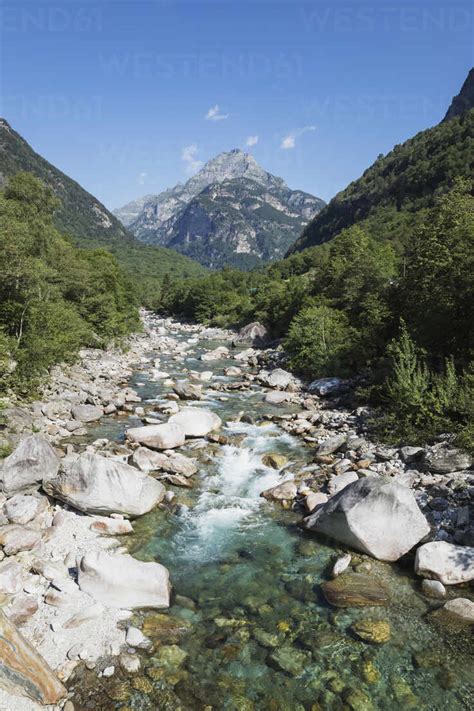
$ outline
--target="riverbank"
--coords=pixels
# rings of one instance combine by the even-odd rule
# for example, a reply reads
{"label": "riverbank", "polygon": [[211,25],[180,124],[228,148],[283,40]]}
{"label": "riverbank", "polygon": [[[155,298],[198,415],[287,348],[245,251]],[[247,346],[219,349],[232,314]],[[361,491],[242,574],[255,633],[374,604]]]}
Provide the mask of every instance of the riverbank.
{"label": "riverbank", "polygon": [[[10,410],[10,420],[17,428],[12,444],[33,430],[53,444],[64,471],[72,468],[83,451],[116,462],[132,462],[136,471],[151,472],[168,491],[154,495],[160,508],[141,519],[127,526],[129,501],[120,500],[121,511],[108,511],[108,516],[78,514],[68,486],[44,484],[51,497],[35,494],[44,510],[22,525],[39,533],[30,550],[21,550],[5,559],[22,566],[21,589],[6,594],[7,613],[21,598],[29,611],[20,628],[63,680],[74,689],[74,670],[90,667],[89,692],[102,682],[111,694],[104,708],[121,708],[114,679],[138,673],[142,654],[157,653],[172,655],[177,685],[193,674],[181,668],[191,651],[162,650],[179,644],[157,644],[146,617],[136,619],[127,607],[113,608],[80,589],[77,583],[77,558],[83,559],[85,553],[113,551],[120,556],[124,538],[102,536],[105,527],[112,531],[128,530],[130,543],[140,559],[164,561],[164,557],[145,550],[136,539],[153,538],[153,529],[167,521],[167,527],[184,512],[205,531],[215,532],[215,521],[223,523],[222,534],[235,530],[261,510],[261,491],[273,504],[265,504],[278,518],[281,504],[283,516],[292,516],[295,522],[355,482],[387,478],[405,486],[426,516],[429,539],[457,545],[470,542],[468,503],[472,478],[467,459],[450,447],[389,449],[371,442],[366,438],[363,409],[352,413],[337,405],[337,389],[328,399],[327,383],[314,383],[310,392],[288,372],[278,368],[278,353],[251,348],[231,349],[232,334],[148,317],[145,334],[130,339],[128,353],[84,352],[82,362],[66,371],[56,371],[42,403],[34,403],[29,410]],[[178,415],[189,405],[204,414],[206,410],[223,415],[224,429],[202,428],[202,416],[192,436],[147,449],[138,434],[123,441],[123,433],[138,426],[156,427]],[[297,653],[301,645],[278,626],[273,663],[282,675],[298,677],[304,666]],[[154,681],[163,681],[163,662],[159,673],[136,676],[130,692],[151,695]],[[428,609],[444,606],[444,596],[454,597],[441,583],[435,599],[425,590]],[[43,559],[64,566],[48,576],[44,568],[32,573],[33,561],[41,554]],[[301,584],[291,586],[295,599],[308,597],[307,606],[323,610]],[[367,555],[354,554],[340,580],[345,580],[354,566],[367,565]],[[180,595],[179,573],[171,557],[168,564],[176,594]],[[285,669],[284,655],[300,659],[296,675]],[[209,507],[209,498],[230,495],[232,503]],[[196,601],[191,597],[177,605],[196,615]],[[77,626],[65,626],[73,616],[88,609],[89,619],[76,618]],[[67,594],[68,605],[57,607],[48,603]],[[193,501],[192,490],[204,487],[205,498]],[[225,477],[212,469],[219,460],[225,461]],[[139,621],[151,639],[145,639],[135,626]],[[229,618],[224,616],[225,639],[229,639]],[[262,564],[272,553],[267,548],[260,560]],[[259,649],[268,649],[260,632]],[[252,626],[252,606],[245,615]],[[245,646],[245,640],[237,637],[236,646]],[[163,613],[154,626],[163,627]],[[209,589],[197,606],[204,606]],[[58,496],[72,505],[58,504]],[[85,502],[92,510],[98,501]],[[265,446],[257,437],[264,432]],[[73,596],[77,607],[69,607]]]}

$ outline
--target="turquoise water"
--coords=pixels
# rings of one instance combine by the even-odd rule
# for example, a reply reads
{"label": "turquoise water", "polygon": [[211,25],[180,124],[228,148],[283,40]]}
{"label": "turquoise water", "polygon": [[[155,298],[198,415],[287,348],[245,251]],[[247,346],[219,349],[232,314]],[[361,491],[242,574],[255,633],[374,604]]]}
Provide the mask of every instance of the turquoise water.
{"label": "turquoise water", "polygon": [[[320,709],[462,709],[473,708],[470,636],[465,627],[446,626],[433,611],[438,605],[420,595],[418,583],[408,569],[371,560],[371,577],[384,582],[392,597],[388,607],[337,609],[326,604],[320,589],[337,555],[345,552],[302,532],[297,525],[302,516],[261,499],[260,492],[300,471],[312,460],[312,450],[264,419],[269,410],[258,387],[249,393],[232,393],[224,403],[214,394],[201,404],[216,410],[226,424],[223,431],[228,443],[185,452],[198,458],[199,470],[193,490],[175,489],[178,505],[170,512],[158,510],[135,522],[128,548],[142,560],[156,560],[168,566],[177,599],[169,611],[136,616],[155,644],[151,652],[141,652],[142,670],[134,678],[121,675],[98,682],[96,676],[75,690],[80,708],[220,710],[247,711],[255,709],[313,711]],[[392,628],[390,642],[374,646],[355,639],[349,627],[357,619],[387,620]],[[134,384],[144,383],[139,392],[150,401],[162,398],[162,384],[150,382],[147,370],[135,375]],[[92,434],[120,439],[126,422],[108,417]],[[290,463],[283,475],[261,464],[265,452],[285,453]],[[231,362],[207,363],[188,359],[183,366],[221,373]],[[183,364],[161,356],[162,367],[174,377],[182,374]],[[255,424],[236,423],[231,420],[242,410],[253,416]],[[368,557],[353,555],[353,563],[364,564]],[[206,349],[217,344],[205,342]]]}

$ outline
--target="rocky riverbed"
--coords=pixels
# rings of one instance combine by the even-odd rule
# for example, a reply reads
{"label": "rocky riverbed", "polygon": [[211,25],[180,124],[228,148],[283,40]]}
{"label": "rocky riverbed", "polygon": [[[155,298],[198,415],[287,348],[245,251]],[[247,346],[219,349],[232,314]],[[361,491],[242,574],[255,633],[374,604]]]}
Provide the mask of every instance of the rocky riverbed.
{"label": "rocky riverbed", "polygon": [[0,673],[0,709],[76,708],[113,709],[323,709],[468,708],[473,703],[469,627],[474,618],[470,581],[474,576],[473,522],[470,509],[474,480],[471,458],[444,440],[431,447],[388,448],[368,440],[366,408],[351,409],[348,384],[335,379],[303,384],[282,367],[281,354],[234,340],[236,334],[144,316],[145,332],[130,339],[126,352],[84,351],[77,365],[55,369],[41,400],[28,406],[12,402],[6,408],[2,440],[13,452],[2,464],[0,589],[4,646],[15,638],[15,652]]}

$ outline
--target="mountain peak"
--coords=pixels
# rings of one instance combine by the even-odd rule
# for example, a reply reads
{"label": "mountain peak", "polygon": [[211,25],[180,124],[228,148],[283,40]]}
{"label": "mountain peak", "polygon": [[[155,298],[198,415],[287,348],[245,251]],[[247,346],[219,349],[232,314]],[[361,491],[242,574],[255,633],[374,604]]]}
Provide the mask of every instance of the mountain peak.
{"label": "mountain peak", "polygon": [[474,68],[471,68],[459,94],[453,98],[450,106],[443,120],[446,121],[458,116],[471,109],[474,108]]}

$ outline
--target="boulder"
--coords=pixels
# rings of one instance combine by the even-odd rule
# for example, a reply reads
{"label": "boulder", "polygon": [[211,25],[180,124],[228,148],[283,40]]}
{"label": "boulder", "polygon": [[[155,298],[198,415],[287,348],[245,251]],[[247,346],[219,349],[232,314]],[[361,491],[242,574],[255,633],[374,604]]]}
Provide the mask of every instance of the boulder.
{"label": "boulder", "polygon": [[41,540],[41,532],[35,529],[15,524],[0,526],[0,544],[3,548],[4,553],[9,556],[24,551],[32,550],[37,543]]}
{"label": "boulder", "polygon": [[352,624],[350,628],[352,633],[360,640],[373,644],[384,644],[390,640],[391,630],[389,622],[385,620],[378,620],[360,619]]}
{"label": "boulder", "polygon": [[65,689],[46,662],[20,633],[4,613],[0,610],[0,685],[12,694],[25,696],[40,704],[47,705],[57,704],[67,693]]}
{"label": "boulder", "polygon": [[473,459],[468,453],[451,447],[444,443],[435,446],[426,454],[425,463],[430,471],[441,474],[445,474],[470,468],[473,464]]}
{"label": "boulder", "polygon": [[259,495],[268,500],[276,500],[280,501],[287,500],[292,500],[296,498],[297,492],[297,487],[294,481],[288,480],[274,487],[264,491]]}
{"label": "boulder", "polygon": [[268,339],[268,332],[265,326],[259,322],[253,322],[240,329],[238,336],[234,339],[234,343],[250,343],[253,345],[260,346],[265,344]]}
{"label": "boulder", "polygon": [[178,380],[175,384],[173,388],[174,392],[178,395],[180,399],[185,400],[198,400],[202,399],[202,385],[193,384],[185,380]]}
{"label": "boulder", "polygon": [[222,424],[221,420],[212,410],[197,408],[187,407],[180,410],[180,412],[170,417],[169,424],[176,426],[183,430],[186,436],[191,437],[201,437],[205,436],[211,432],[220,428]]}
{"label": "boulder", "polygon": [[204,362],[210,362],[222,359],[227,358],[229,353],[229,349],[224,346],[220,346],[213,350],[206,352],[200,355],[200,360]]}
{"label": "boulder", "polygon": [[344,433],[339,435],[335,435],[327,439],[319,445],[318,450],[318,455],[326,455],[331,454],[339,450],[346,442],[347,437]]}
{"label": "boulder", "polygon": [[71,505],[75,508],[88,513],[103,514],[120,513],[132,516],[140,516],[149,511],[164,499],[165,489],[161,483],[125,463],[112,459],[89,453],[84,453],[69,467],[60,473],[57,478],[43,485],[47,493]]}
{"label": "boulder", "polygon": [[172,420],[174,417],[178,417],[180,413],[173,415],[170,419],[168,423],[131,428],[126,431],[126,437],[131,440],[151,449],[170,449],[182,446],[185,440],[185,431],[180,422]]}
{"label": "boulder", "polygon": [[282,391],[274,391],[266,394],[265,398],[265,402],[272,405],[278,405],[283,403],[289,400],[291,396],[287,393]]}
{"label": "boulder", "polygon": [[5,515],[11,523],[21,524],[25,524],[31,521],[38,513],[42,504],[41,500],[37,497],[19,494],[16,494],[4,504],[3,511]]}
{"label": "boulder", "polygon": [[408,464],[409,463],[418,462],[424,457],[425,451],[422,447],[410,446],[405,446],[400,449],[400,456],[403,462]]}
{"label": "boulder", "polygon": [[470,581],[474,579],[474,548],[456,545],[443,541],[433,541],[420,546],[416,552],[415,565],[415,572],[423,577],[440,581],[445,585],[452,585]]}
{"label": "boulder", "polygon": [[80,404],[73,406],[71,411],[73,418],[83,423],[87,423],[99,420],[103,416],[104,412],[103,408],[101,406],[86,404]]}
{"label": "boulder", "polygon": [[262,462],[265,466],[270,467],[274,469],[281,469],[287,464],[288,460],[286,456],[282,454],[276,453],[266,453],[262,458]]}
{"label": "boulder", "polygon": [[322,584],[322,590],[327,601],[332,605],[338,607],[359,607],[382,606],[388,605],[390,598],[388,591],[383,584],[379,582],[371,576],[361,573],[354,573],[350,572],[339,576],[332,580]]}
{"label": "boulder", "polygon": [[304,520],[303,525],[306,529],[322,533],[347,545],[381,560],[396,561],[429,533],[430,527],[418,506],[411,490],[385,478],[367,477],[350,484]]}
{"label": "boulder", "polygon": [[59,459],[50,444],[44,439],[35,435],[31,435],[22,440],[14,452],[5,459],[1,471],[3,482],[3,489],[8,496],[55,477],[59,468]]}
{"label": "boulder", "polygon": [[328,490],[331,495],[334,495],[342,490],[352,483],[358,481],[358,476],[356,472],[352,471],[347,471],[330,478],[328,486]]}
{"label": "boulder", "polygon": [[336,395],[347,389],[347,382],[339,378],[323,378],[312,381],[308,387],[308,391],[316,394],[322,397]]}
{"label": "boulder", "polygon": [[313,512],[316,507],[324,504],[328,501],[328,497],[325,493],[321,492],[309,492],[305,499],[305,506],[308,512]]}
{"label": "boulder", "polygon": [[466,622],[474,623],[474,602],[466,598],[456,598],[446,602],[443,608],[449,615]]}
{"label": "boulder", "polygon": [[168,458],[165,454],[142,447],[138,447],[133,453],[132,458],[133,463],[143,472],[158,471],[163,470],[164,466],[167,462]]}
{"label": "boulder", "polygon": [[145,608],[167,608],[170,604],[170,586],[168,570],[159,563],[138,561],[129,555],[113,555],[103,552],[90,552],[81,558],[78,568],[78,583],[81,590],[87,593],[94,599],[109,607],[130,609]]}
{"label": "boulder", "polygon": [[266,377],[266,381],[269,386],[275,388],[279,388],[283,389],[287,388],[290,383],[294,382],[294,376],[290,373],[280,368],[276,368]]}

